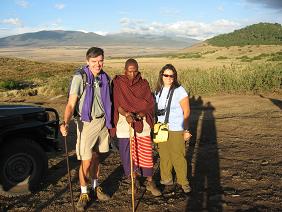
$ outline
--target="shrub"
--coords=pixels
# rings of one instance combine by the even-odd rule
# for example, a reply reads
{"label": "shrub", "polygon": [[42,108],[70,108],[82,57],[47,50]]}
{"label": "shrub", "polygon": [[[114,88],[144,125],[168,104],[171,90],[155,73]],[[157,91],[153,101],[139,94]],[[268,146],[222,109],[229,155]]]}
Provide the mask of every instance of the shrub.
{"label": "shrub", "polygon": [[215,59],[228,59],[228,57],[224,56],[220,56]]}
{"label": "shrub", "polygon": [[280,52],[273,53],[271,54],[271,58],[270,58],[266,61],[282,61],[282,51],[278,51]]}
{"label": "shrub", "polygon": [[19,82],[12,80],[9,80],[5,81],[0,81],[0,89],[9,90],[22,89],[22,84]]}

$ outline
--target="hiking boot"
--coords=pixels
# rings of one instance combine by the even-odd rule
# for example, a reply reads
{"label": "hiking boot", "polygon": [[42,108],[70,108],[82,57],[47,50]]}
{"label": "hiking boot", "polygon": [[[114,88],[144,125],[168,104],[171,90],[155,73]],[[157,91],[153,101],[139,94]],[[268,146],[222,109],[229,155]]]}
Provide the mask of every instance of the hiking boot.
{"label": "hiking boot", "polygon": [[187,185],[182,185],[183,192],[186,194],[190,193],[191,191],[191,186],[190,188],[189,184],[185,184]]}
{"label": "hiking boot", "polygon": [[151,192],[153,196],[161,196],[161,192],[160,192],[153,181],[147,181],[146,186],[146,190],[147,190]]}
{"label": "hiking boot", "polygon": [[162,180],[159,182],[163,185],[169,186],[173,185],[173,180],[172,179],[170,180]]}
{"label": "hiking boot", "polygon": [[102,188],[99,186],[95,188],[97,199],[98,197],[98,200],[102,201],[106,201],[110,200],[110,196],[104,192]]}
{"label": "hiking boot", "polygon": [[78,212],[79,211],[84,211],[87,204],[90,200],[89,195],[86,193],[82,193],[80,196],[79,201],[78,200],[76,207]]}

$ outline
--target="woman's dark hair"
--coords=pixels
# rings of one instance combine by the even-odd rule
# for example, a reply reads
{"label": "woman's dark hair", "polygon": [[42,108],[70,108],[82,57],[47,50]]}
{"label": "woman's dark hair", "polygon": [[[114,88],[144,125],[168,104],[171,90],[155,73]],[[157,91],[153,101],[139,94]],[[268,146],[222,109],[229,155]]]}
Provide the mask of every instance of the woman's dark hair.
{"label": "woman's dark hair", "polygon": [[163,82],[163,74],[166,69],[167,71],[167,69],[172,71],[173,73],[174,78],[171,88],[176,88],[180,86],[181,85],[178,81],[177,76],[177,72],[175,68],[172,64],[165,64],[167,65],[163,66],[159,73],[158,79],[155,91],[156,91],[156,94],[158,94],[162,88],[164,83]]}

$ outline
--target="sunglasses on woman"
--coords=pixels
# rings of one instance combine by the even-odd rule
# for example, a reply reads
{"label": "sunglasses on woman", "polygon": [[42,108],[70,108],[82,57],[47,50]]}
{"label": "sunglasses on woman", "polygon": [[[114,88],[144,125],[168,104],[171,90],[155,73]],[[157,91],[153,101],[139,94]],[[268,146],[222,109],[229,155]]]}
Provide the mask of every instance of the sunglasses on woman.
{"label": "sunglasses on woman", "polygon": [[165,78],[166,77],[174,78],[174,75],[162,74]]}

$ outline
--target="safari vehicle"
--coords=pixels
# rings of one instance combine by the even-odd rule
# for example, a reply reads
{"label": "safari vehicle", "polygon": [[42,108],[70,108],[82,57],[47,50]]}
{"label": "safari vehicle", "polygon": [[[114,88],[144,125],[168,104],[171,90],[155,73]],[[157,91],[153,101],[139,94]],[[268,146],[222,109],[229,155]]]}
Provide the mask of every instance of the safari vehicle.
{"label": "safari vehicle", "polygon": [[0,190],[2,194],[24,194],[37,189],[42,179],[48,168],[48,161],[46,152],[49,151],[56,150],[58,133],[59,117],[58,112],[54,109],[28,105],[0,105]]}

